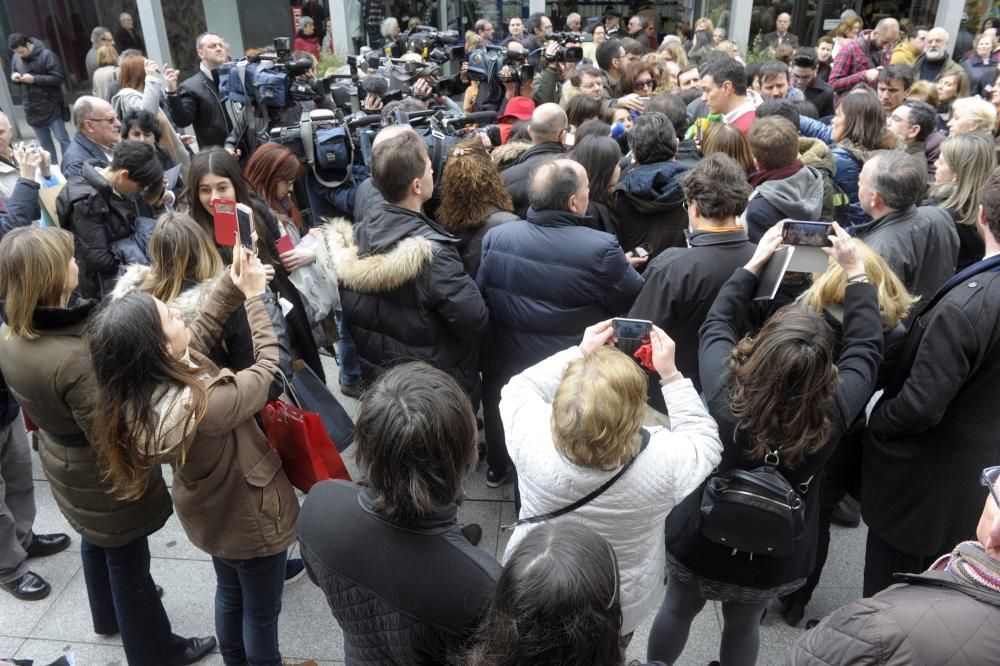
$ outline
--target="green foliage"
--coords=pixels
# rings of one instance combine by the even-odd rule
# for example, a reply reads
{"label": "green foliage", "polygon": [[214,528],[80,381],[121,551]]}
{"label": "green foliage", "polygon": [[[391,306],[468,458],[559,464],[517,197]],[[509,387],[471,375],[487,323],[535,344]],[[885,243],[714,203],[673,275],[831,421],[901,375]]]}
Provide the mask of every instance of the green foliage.
{"label": "green foliage", "polygon": [[748,49],[744,60],[746,64],[762,63],[773,59],[774,53],[773,49],[769,47],[764,47],[762,43],[762,35],[758,34]]}
{"label": "green foliage", "polygon": [[333,70],[337,70],[346,64],[346,60],[342,56],[331,54],[324,54],[320,59],[317,68],[317,76],[321,78],[325,75],[327,71]]}

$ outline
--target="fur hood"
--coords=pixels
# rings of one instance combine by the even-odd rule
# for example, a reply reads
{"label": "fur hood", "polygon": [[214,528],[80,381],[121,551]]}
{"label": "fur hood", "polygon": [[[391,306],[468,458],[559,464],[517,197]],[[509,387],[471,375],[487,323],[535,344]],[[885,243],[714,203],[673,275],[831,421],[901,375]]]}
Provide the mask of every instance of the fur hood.
{"label": "fur hood", "polygon": [[526,142],[514,141],[502,145],[494,149],[492,156],[493,161],[501,171],[515,164],[522,154],[531,148],[531,144]]}
{"label": "fur hood", "polygon": [[419,236],[410,236],[402,239],[387,252],[359,257],[358,248],[354,241],[352,225],[345,219],[339,218],[330,221],[322,227],[323,236],[334,262],[339,282],[344,287],[357,293],[379,293],[392,291],[417,277],[431,262],[434,252],[434,244],[427,238]]}
{"label": "fur hood", "polygon": [[[171,302],[167,304],[173,309],[177,309],[186,325],[191,325],[206,304],[213,289],[219,278],[213,278],[194,285],[184,290]],[[149,266],[134,264],[129,266],[124,275],[119,278],[111,295],[112,300],[120,298],[134,290],[138,289],[145,280],[151,270]]]}
{"label": "fur hood", "polygon": [[835,172],[835,161],[829,145],[818,139],[805,137],[800,137],[798,147],[801,160],[805,166],[815,168],[821,170],[831,177]]}

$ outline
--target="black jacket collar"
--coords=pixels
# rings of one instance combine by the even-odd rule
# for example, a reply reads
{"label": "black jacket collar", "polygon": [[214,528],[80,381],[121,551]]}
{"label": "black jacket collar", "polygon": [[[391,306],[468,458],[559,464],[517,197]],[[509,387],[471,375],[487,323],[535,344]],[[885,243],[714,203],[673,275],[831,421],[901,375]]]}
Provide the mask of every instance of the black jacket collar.
{"label": "black jacket collar", "polygon": [[580,216],[568,211],[562,210],[543,210],[539,211],[532,208],[529,208],[526,214],[527,221],[538,226],[553,227],[567,227],[572,226],[591,227],[593,223],[592,219],[588,216]]}
{"label": "black jacket collar", "polygon": [[457,523],[457,505],[452,505],[439,512],[430,514],[412,523],[402,523],[390,521],[387,517],[374,508],[371,489],[362,488],[358,495],[358,501],[362,509],[377,519],[390,525],[415,531],[426,531],[431,532],[454,527]]}
{"label": "black jacket collar", "polygon": [[566,149],[561,143],[555,142],[547,142],[534,145],[523,153],[514,164],[521,164],[531,160],[540,155],[562,155],[566,153]]}
{"label": "black jacket collar", "polygon": [[685,229],[684,233],[688,241],[689,247],[700,247],[724,245],[741,245],[749,242],[748,236],[746,230],[733,231],[727,232],[714,232]]}
{"label": "black jacket collar", "polygon": [[[38,331],[43,333],[47,331],[58,331],[71,327],[82,328],[98,305],[98,300],[83,300],[73,297],[68,307],[64,308],[41,306],[36,307],[32,317],[32,325]],[[6,319],[6,301],[0,301],[0,309]]]}

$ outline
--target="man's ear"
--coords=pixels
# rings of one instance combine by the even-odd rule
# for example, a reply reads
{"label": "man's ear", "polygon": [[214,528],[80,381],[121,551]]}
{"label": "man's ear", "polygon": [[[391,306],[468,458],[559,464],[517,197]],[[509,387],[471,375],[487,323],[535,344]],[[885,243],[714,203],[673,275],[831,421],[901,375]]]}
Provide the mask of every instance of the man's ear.
{"label": "man's ear", "polygon": [[921,130],[920,126],[916,125],[911,125],[909,129],[908,139],[915,139]]}

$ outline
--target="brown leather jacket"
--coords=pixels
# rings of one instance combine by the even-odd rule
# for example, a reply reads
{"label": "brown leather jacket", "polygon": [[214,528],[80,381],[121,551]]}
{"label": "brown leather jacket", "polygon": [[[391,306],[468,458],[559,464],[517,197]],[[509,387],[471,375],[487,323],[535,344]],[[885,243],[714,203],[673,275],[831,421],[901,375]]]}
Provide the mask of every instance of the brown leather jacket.
{"label": "brown leather jacket", "polygon": [[[208,396],[207,411],[182,462],[174,460],[173,497],[178,516],[192,544],[214,556],[231,559],[248,559],[275,554],[285,549],[294,541],[299,507],[295,492],[282,468],[280,458],[270,446],[254,417],[267,402],[268,391],[278,366],[279,344],[263,298],[275,298],[270,294],[245,300],[226,273],[219,281],[197,319],[189,326],[191,361],[205,371],[201,376]],[[231,312],[244,303],[253,338],[255,365],[236,373],[216,366],[205,356],[216,343]]]}

